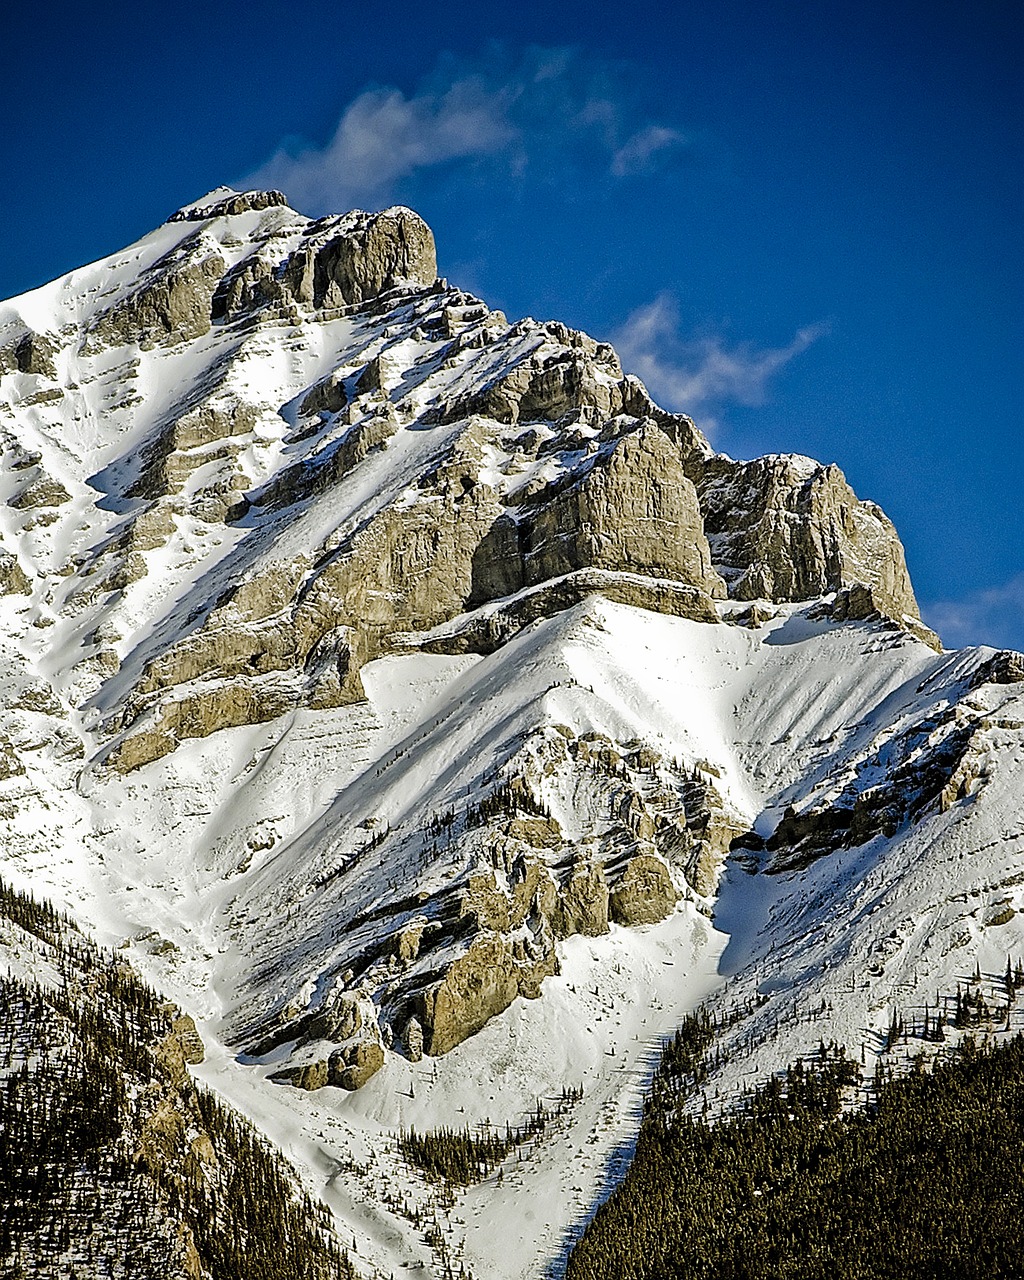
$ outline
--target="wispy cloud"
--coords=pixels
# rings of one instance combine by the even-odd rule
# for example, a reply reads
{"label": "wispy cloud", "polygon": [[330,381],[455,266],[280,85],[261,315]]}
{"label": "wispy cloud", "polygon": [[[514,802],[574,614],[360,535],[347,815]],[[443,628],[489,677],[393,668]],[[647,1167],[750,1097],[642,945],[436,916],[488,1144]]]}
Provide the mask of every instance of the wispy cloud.
{"label": "wispy cloud", "polygon": [[385,203],[394,198],[404,179],[424,170],[456,162],[502,168],[509,177],[544,168],[555,174],[585,164],[617,181],[646,174],[682,155],[692,146],[686,134],[665,124],[645,119],[619,69],[566,49],[531,48],[514,57],[497,47],[472,60],[445,57],[410,95],[393,86],[369,87],[345,106],[331,138],[324,145],[288,144],[243,181],[245,185],[282,188],[295,206],[312,213]]}
{"label": "wispy cloud", "polygon": [[660,125],[647,125],[633,134],[613,152],[610,168],[613,175],[623,177],[650,171],[658,161],[671,151],[688,147],[690,143],[687,136],[675,129]]}
{"label": "wispy cloud", "polygon": [[922,613],[927,623],[936,630],[948,647],[982,644],[1024,650],[1024,571],[998,586],[980,589],[957,599],[940,601],[922,605]]}
{"label": "wispy cloud", "polygon": [[770,382],[774,375],[827,331],[827,325],[802,327],[784,347],[762,349],[749,342],[728,345],[720,335],[686,339],[681,336],[679,306],[672,293],[662,293],[649,303],[636,309],[611,337],[626,370],[640,376],[655,399],[669,408],[699,416],[705,430],[715,429],[717,412],[729,404],[757,406],[765,402]]}

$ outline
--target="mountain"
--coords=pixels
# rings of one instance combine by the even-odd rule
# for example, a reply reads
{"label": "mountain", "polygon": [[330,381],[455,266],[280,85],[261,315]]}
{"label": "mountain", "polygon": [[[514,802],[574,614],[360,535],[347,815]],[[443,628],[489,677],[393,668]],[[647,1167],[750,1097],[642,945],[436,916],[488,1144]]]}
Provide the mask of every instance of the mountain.
{"label": "mountain", "polygon": [[[734,1050],[714,1078],[718,1106],[825,1038],[877,1056],[896,1008],[934,1005],[975,974],[997,976],[1021,950],[1020,789],[1024,719],[1024,657],[985,648],[948,653],[920,620],[898,535],[878,507],[855,496],[837,467],[790,454],[739,462],[715,452],[689,418],[661,410],[608,346],[556,322],[514,322],[438,277],[432,232],[411,209],[304,219],[278,193],[220,190],[180,210],[139,243],[0,306],[0,677],[5,695],[0,760],[4,878],[47,897],[196,1021],[207,1053],[193,1073],[251,1119],[331,1208],[356,1269],[464,1265],[477,1276],[537,1276],[560,1254],[628,1157],[647,1073],[661,1041],[702,999],[734,1012],[724,1037]],[[401,1132],[487,1125],[517,1141],[518,1158],[456,1194],[413,1169]]]}

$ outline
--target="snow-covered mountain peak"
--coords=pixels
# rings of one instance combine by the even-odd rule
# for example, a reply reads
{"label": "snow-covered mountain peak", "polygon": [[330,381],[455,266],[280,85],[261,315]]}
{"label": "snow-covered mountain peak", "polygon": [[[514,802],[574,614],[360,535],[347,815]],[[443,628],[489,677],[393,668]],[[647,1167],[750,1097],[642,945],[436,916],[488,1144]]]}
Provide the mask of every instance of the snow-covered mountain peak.
{"label": "snow-covered mountain peak", "polygon": [[169,218],[168,222],[193,221],[203,221],[217,217],[225,217],[267,208],[287,205],[287,199],[282,192],[275,190],[254,190],[242,191],[226,186],[220,186],[194,201],[181,207]]}
{"label": "snow-covered mountain peak", "polygon": [[[587,1080],[582,1130],[610,1117],[606,1137],[568,1164],[596,1185],[601,1157],[628,1121],[622,1071],[727,973],[746,992],[767,982],[779,1006],[811,986],[847,1030],[873,1020],[899,983],[947,982],[969,956],[1012,944],[1024,900],[1010,864],[1018,841],[1024,658],[980,649],[947,655],[920,621],[898,535],[878,506],[853,494],[838,467],[783,453],[740,463],[714,451],[689,417],[660,409],[608,345],[556,322],[514,321],[439,277],[432,232],[409,208],[305,219],[277,193],[216,188],[135,244],[0,307],[0,680],[8,707],[0,747],[0,804],[10,824],[4,875],[48,892],[134,959],[202,1023],[220,1086],[296,1138],[292,1152],[308,1172],[327,1167],[314,1135],[374,1147],[382,1129],[528,1109],[542,1090]],[[358,1195],[331,1181],[333,1202],[382,1265],[417,1244],[392,1214],[380,1229],[359,1222]],[[531,1274],[533,1254],[514,1262],[465,1229],[487,1274]],[[573,1174],[545,1165],[533,1191],[545,1205]],[[865,987],[850,973],[890,935]],[[389,1154],[382,1177],[405,1178]]]}

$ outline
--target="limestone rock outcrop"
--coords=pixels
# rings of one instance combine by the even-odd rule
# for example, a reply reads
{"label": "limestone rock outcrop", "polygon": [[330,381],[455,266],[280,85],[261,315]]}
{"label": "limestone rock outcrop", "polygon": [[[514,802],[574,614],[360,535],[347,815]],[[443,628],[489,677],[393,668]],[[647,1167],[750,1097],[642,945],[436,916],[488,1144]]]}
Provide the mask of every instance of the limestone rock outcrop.
{"label": "limestone rock outcrop", "polygon": [[617,570],[686,583],[714,596],[725,596],[725,587],[712,565],[695,488],[684,472],[674,445],[654,423],[645,421],[633,432],[605,447],[578,478],[573,474],[568,482],[557,482],[531,499],[538,509],[525,523],[526,586],[582,568]]}
{"label": "limestone rock outcrop", "polygon": [[475,938],[466,953],[454,961],[442,980],[425,992],[421,998],[419,1017],[423,1030],[425,1051],[432,1055],[444,1054],[483,1027],[492,1017],[508,1008],[519,993],[536,994],[537,976],[532,967],[520,970],[510,940],[498,933],[482,933]]}
{"label": "limestone rock outcrop", "polygon": [[570,873],[562,883],[551,914],[552,927],[557,938],[566,938],[574,935],[599,936],[608,931],[609,908],[609,893],[607,881],[602,868],[583,859],[576,859]]}
{"label": "limestone rock outcrop", "polygon": [[222,188],[205,199],[194,204],[185,206],[170,216],[168,222],[199,222],[218,217],[227,217],[287,205],[287,198],[278,190],[237,192],[227,188]]}
{"label": "limestone rock outcrop", "polygon": [[907,571],[903,550],[893,526],[876,504],[859,501],[836,465],[825,466],[791,455],[771,455],[748,462],[736,462],[718,455],[701,461],[697,486],[715,562],[729,584],[729,594],[737,599],[785,601],[810,600],[856,582],[870,587],[877,607],[896,622],[920,617]]}
{"label": "limestone rock outcrop", "polygon": [[56,377],[54,358],[58,349],[55,343],[45,335],[34,333],[30,331],[16,344],[13,351],[14,365],[20,372],[39,375],[51,379]]}
{"label": "limestone rock outcrop", "polygon": [[621,878],[609,897],[609,917],[617,923],[626,926],[659,923],[674,909],[678,896],[666,863],[654,853],[639,853],[629,861]]}
{"label": "limestone rock outcrop", "polygon": [[328,1063],[327,1083],[349,1091],[354,1091],[362,1087],[383,1065],[385,1060],[383,1047],[375,1040],[364,1039],[339,1048],[331,1056]]}
{"label": "limestone rock outcrop", "polygon": [[[990,722],[978,714],[964,716],[950,710],[936,720],[902,730],[857,763],[843,790],[819,803],[810,803],[800,811],[788,807],[767,842],[753,836],[744,840],[744,847],[766,851],[765,869],[773,873],[802,868],[834,850],[859,846],[878,836],[892,838],[903,824],[916,821],[929,811],[943,811],[974,794],[985,781],[987,766],[983,739]],[[887,767],[882,782],[880,764],[884,757]]]}
{"label": "limestone rock outcrop", "polygon": [[432,233],[424,221],[410,209],[395,207],[373,215],[356,211],[342,216],[317,220],[303,227],[300,242],[288,252],[283,264],[277,259],[275,235],[260,244],[225,273],[212,300],[212,318],[223,321],[246,316],[264,307],[313,309],[322,312],[368,302],[402,282],[426,286],[433,285],[437,273],[436,252]]}
{"label": "limestone rock outcrop", "polygon": [[1024,654],[1011,650],[1000,650],[980,666],[972,681],[976,686],[986,683],[1001,684],[1011,684],[1024,682]]}
{"label": "limestone rock outcrop", "polygon": [[432,233],[423,220],[410,209],[394,208],[375,215],[348,215],[339,228],[330,225],[323,231],[317,231],[286,265],[283,275],[285,284],[296,301],[320,308],[362,303],[377,296],[401,281],[431,286],[437,275],[436,252]]}
{"label": "limestone rock outcrop", "polygon": [[169,255],[167,260],[157,265],[140,285],[94,321],[87,335],[90,346],[125,344],[183,343],[202,336],[209,331],[211,303],[215,289],[226,269],[226,262],[211,242],[204,241],[200,233],[193,241]]}

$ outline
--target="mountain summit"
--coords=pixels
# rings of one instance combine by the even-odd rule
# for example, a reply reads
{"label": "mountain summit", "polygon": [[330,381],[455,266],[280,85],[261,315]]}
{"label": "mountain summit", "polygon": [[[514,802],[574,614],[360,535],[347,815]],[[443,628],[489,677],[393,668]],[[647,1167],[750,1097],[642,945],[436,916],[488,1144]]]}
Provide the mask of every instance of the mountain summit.
{"label": "mountain summit", "polygon": [[[0,798],[8,824],[0,873],[53,899],[193,1015],[211,1051],[200,1072],[274,1139],[357,1239],[356,1264],[441,1266],[415,1224],[431,1201],[390,1141],[404,1125],[519,1124],[543,1096],[576,1098],[512,1180],[472,1187],[442,1235],[481,1276],[538,1276],[599,1190],[609,1153],[630,1134],[637,1068],[649,1046],[707,994],[734,1003],[736,1030],[767,1074],[823,1034],[857,1046],[903,1006],[1020,946],[1019,781],[1024,749],[1024,658],[984,649],[947,653],[920,620],[898,535],[879,507],[854,495],[838,467],[787,454],[739,462],[715,452],[690,418],[660,409],[607,345],[556,322],[514,321],[438,277],[433,235],[417,213],[402,207],[307,220],[278,193],[216,189],[130,247],[0,306],[0,588],[0,674],[5,692]],[[509,1251],[493,1222],[518,1223],[520,1246]],[[721,1068],[722,1093],[735,1088],[742,1067]]]}

